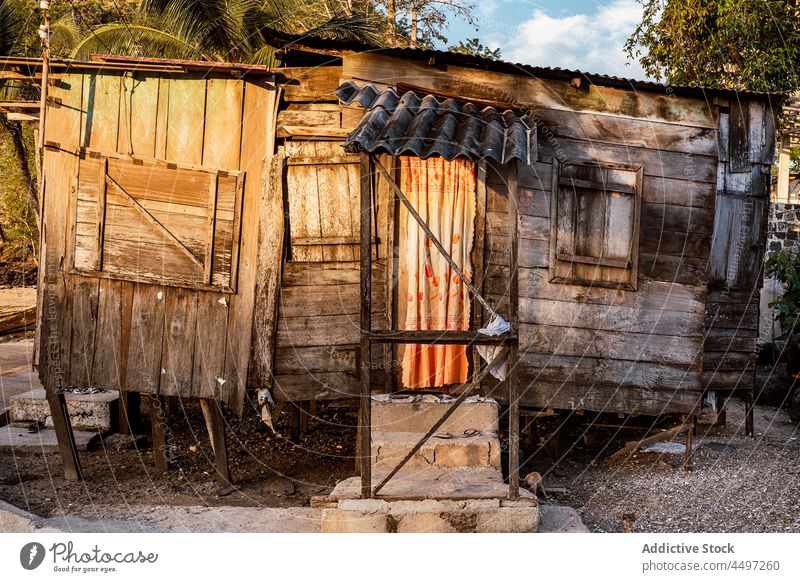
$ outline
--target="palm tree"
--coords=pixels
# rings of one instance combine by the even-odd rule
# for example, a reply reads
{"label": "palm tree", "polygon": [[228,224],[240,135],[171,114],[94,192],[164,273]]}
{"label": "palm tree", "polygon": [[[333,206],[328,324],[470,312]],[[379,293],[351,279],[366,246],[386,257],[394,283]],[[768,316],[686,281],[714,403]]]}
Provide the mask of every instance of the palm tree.
{"label": "palm tree", "polygon": [[346,10],[342,10],[341,2],[316,2],[305,0],[143,0],[135,17],[131,20],[107,24],[96,28],[74,48],[73,57],[85,57],[91,53],[110,52],[145,56],[275,64],[275,49],[268,45],[260,31],[266,28],[275,28],[289,32],[340,38],[349,38],[377,42],[386,19],[374,11],[361,14],[354,11],[351,3],[345,3]]}

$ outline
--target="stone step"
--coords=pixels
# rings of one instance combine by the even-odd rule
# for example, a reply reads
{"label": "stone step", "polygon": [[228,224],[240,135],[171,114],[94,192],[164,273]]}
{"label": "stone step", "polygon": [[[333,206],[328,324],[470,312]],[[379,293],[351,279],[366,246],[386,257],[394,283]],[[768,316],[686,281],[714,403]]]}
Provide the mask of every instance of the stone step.
{"label": "stone step", "polygon": [[[502,475],[499,470],[483,468],[451,469],[429,467],[422,469],[403,469],[372,499],[360,499],[360,477],[355,477],[340,482],[329,496],[312,498],[311,506],[323,508],[322,531],[347,533],[364,532],[435,532],[525,533],[537,532],[539,527],[539,512],[537,498],[528,490],[520,489],[520,499],[513,501],[507,500],[508,486],[502,482]],[[373,484],[377,484],[387,474],[387,470],[376,468],[373,472]]]}
{"label": "stone step", "polygon": [[[371,412],[372,432],[395,432],[426,433],[443,415],[454,401],[431,395],[412,395],[401,400],[384,396],[374,396],[372,400]],[[499,406],[495,400],[477,397],[470,397],[465,400],[439,430],[440,432],[461,433],[471,430],[476,430],[489,433],[497,433],[499,425]]]}
{"label": "stone step", "polygon": [[[66,393],[67,410],[74,430],[94,431],[104,433],[109,431],[114,427],[117,418],[119,395],[117,391],[108,391],[92,394],[82,394]],[[15,423],[36,422],[43,423],[45,427],[52,427],[53,423],[44,388],[37,388],[14,396],[9,399],[10,411],[10,420]]]}
{"label": "stone step", "polygon": [[464,501],[447,500],[387,501],[376,499],[341,500],[336,508],[322,510],[321,532],[330,533],[536,533],[539,529],[539,510],[536,504],[524,499],[514,502],[491,499],[476,499]]}
{"label": "stone step", "polygon": [[[495,433],[479,433],[474,436],[456,436],[447,439],[452,433],[437,433],[426,442],[405,465],[406,468],[422,468],[430,466],[449,468],[483,467],[501,469],[501,464],[499,439]],[[374,467],[392,469],[401,461],[421,437],[421,433],[395,432],[372,432],[372,462]]]}
{"label": "stone step", "polygon": [[[437,499],[506,499],[508,494],[508,485],[504,483],[501,471],[497,469],[481,467],[451,469],[440,467],[431,466],[424,468],[403,468],[382,488],[377,497],[386,501],[401,500]],[[360,498],[361,477],[353,477],[339,482],[330,495],[318,498],[320,502]],[[375,467],[372,472],[372,485],[377,485],[388,473],[391,469]],[[535,495],[525,489],[520,489],[520,497],[536,499]]]}
{"label": "stone step", "polygon": [[[20,426],[11,424],[0,429],[0,453],[27,454],[58,453],[59,447],[55,430],[51,428],[43,428],[34,433],[30,433],[27,426]],[[76,446],[79,451],[89,450],[99,439],[99,434],[95,431],[74,430]]]}

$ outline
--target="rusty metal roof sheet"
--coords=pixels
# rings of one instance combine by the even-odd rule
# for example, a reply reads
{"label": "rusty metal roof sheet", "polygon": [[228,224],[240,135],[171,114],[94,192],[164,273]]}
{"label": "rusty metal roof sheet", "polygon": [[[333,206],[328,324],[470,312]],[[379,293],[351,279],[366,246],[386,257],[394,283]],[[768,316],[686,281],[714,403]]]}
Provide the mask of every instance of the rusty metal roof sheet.
{"label": "rusty metal roof sheet", "polygon": [[359,125],[349,134],[345,143],[346,150],[352,152],[384,152],[393,155],[410,154],[424,159],[436,155],[449,160],[464,158],[474,161],[489,158],[502,164],[516,158],[527,165],[535,161],[537,153],[536,125],[528,115],[520,115],[510,110],[499,110],[489,106],[481,108],[473,103],[447,99],[440,101],[432,95],[419,96],[413,90],[399,94],[392,88],[378,90],[374,85],[366,84],[360,87],[352,81],[347,81],[335,92],[345,105],[359,104],[367,110]]}

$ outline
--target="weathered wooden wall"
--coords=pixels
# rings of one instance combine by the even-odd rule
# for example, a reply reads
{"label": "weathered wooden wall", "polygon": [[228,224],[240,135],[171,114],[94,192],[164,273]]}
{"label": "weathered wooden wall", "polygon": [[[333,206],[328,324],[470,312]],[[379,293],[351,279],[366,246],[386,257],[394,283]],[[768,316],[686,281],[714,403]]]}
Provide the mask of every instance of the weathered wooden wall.
{"label": "weathered wooden wall", "polygon": [[[61,105],[49,107],[46,132],[44,218],[40,355],[40,374],[48,392],[66,385],[97,385],[110,388],[188,397],[216,398],[241,411],[248,370],[252,327],[264,162],[274,151],[276,88],[267,77],[236,77],[217,74],[119,73],[99,70],[66,75],[53,90]],[[210,215],[199,223],[234,230],[218,240],[230,240],[230,248],[219,246],[216,256],[239,264],[233,285],[202,286],[159,267],[174,250],[169,242],[122,232],[127,221],[109,222],[125,240],[126,253],[140,255],[126,262],[124,254],[113,259],[116,270],[90,269],[85,260],[75,258],[76,229],[88,234],[87,217],[101,228],[106,201],[119,202],[98,194],[98,175],[79,168],[93,158],[83,150],[105,159],[162,160],[169,169],[196,167],[218,176],[219,181],[236,172],[243,181],[240,208],[223,208],[228,190],[221,188],[219,223]],[[166,222],[191,226],[185,213],[202,211],[209,197],[208,181],[198,191],[176,181],[174,205],[170,203],[168,187],[148,200],[148,181],[159,174],[155,171],[127,181],[128,188],[141,187],[140,202]],[[135,262],[143,268],[152,262],[151,278],[124,271]],[[94,249],[95,268],[101,264],[107,249]],[[200,254],[214,251],[201,245],[192,251]],[[280,245],[280,241],[261,241],[267,245]],[[140,168],[159,165],[142,161]],[[125,162],[131,169],[140,162]]]}
{"label": "weathered wooden wall", "polygon": [[753,388],[758,332],[760,290],[763,280],[764,255],[766,244],[771,166],[774,160],[775,134],[775,113],[768,103],[736,100],[717,100],[716,104],[720,111],[719,158],[716,186],[716,208],[713,243],[709,263],[709,292],[706,312],[703,386],[708,390],[749,390]]}

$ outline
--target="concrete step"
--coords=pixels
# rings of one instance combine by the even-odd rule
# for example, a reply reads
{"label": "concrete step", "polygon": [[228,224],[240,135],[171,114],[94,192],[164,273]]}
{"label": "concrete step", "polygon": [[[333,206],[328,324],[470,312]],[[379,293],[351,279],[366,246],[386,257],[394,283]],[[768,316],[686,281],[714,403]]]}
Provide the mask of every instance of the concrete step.
{"label": "concrete step", "polygon": [[[108,391],[85,395],[69,393],[65,394],[69,416],[74,430],[92,431],[104,433],[109,431],[114,427],[118,412],[119,395],[117,391]],[[15,423],[36,422],[43,423],[45,427],[52,427],[53,423],[44,388],[38,388],[11,397],[9,401],[11,422]]]}
{"label": "concrete step", "polygon": [[[537,498],[527,490],[520,490],[520,500],[507,500],[508,488],[502,481],[502,475],[499,470],[483,468],[451,469],[430,467],[423,469],[403,469],[372,499],[360,499],[360,478],[356,477],[340,482],[329,497],[311,499],[311,506],[323,508],[322,532],[437,532],[524,533],[537,532],[539,528],[539,512]],[[377,484],[388,471],[377,467],[373,473],[373,484]]]}
{"label": "concrete step", "polygon": [[[457,468],[480,467],[500,469],[501,465],[499,439],[495,433],[479,433],[474,436],[466,437],[441,438],[453,433],[437,433],[426,442],[405,465],[406,468],[421,468],[432,466],[447,468]],[[374,467],[392,469],[401,461],[421,437],[422,433],[396,432],[372,432],[372,462]]]}
{"label": "concrete step", "polygon": [[[424,468],[403,468],[382,488],[377,497],[384,500],[457,499],[461,500],[478,499],[506,499],[508,494],[508,485],[504,483],[501,471],[493,468],[476,467],[456,469],[431,466]],[[344,499],[356,499],[360,497],[360,477],[353,477],[339,482],[330,495],[318,499],[322,501],[338,501]],[[388,473],[391,469],[375,467],[372,472],[372,485],[377,485]],[[525,489],[520,489],[520,497],[536,499],[535,495]]]}
{"label": "concrete step", "polygon": [[[51,428],[44,428],[34,433],[30,433],[27,426],[9,425],[0,428],[0,453],[27,454],[58,453],[59,448],[55,430]],[[78,451],[88,451],[99,439],[99,434],[95,431],[73,430]]]}
{"label": "concrete step", "polygon": [[[402,399],[390,398],[386,396],[374,396],[372,400],[371,419],[373,432],[391,432],[426,433],[443,415],[452,404],[453,400],[430,395],[412,395]],[[499,425],[499,406],[495,400],[478,397],[471,397],[466,399],[440,429],[441,432],[460,433],[471,430],[476,430],[489,433],[497,433]]]}
{"label": "concrete step", "polygon": [[342,500],[336,508],[323,510],[322,515],[321,531],[328,533],[536,533],[539,529],[539,511],[536,504],[522,499],[515,502],[487,499],[460,501],[451,500],[385,501],[377,499]]}

